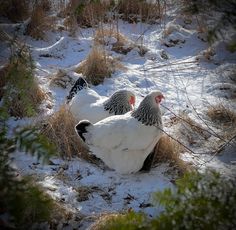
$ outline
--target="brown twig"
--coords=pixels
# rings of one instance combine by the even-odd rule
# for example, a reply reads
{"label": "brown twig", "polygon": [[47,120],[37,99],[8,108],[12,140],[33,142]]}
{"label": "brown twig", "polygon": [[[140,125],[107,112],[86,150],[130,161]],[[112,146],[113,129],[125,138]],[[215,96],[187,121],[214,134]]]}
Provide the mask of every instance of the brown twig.
{"label": "brown twig", "polygon": [[[199,129],[201,129],[201,130],[206,132],[213,136],[214,136],[225,142],[227,141],[223,139],[217,134],[217,133],[213,131],[213,133],[208,130],[201,127],[202,126],[198,126],[196,125],[191,123],[185,119],[183,117],[179,116],[170,109],[167,107],[161,104],[161,106],[168,110],[169,111],[176,117],[182,120],[186,123],[190,125],[191,126],[193,126]],[[209,129],[212,130],[207,124],[206,124]]]}
{"label": "brown twig", "polygon": [[156,69],[168,66],[169,67],[171,65],[188,64],[193,63],[197,63],[197,61],[187,61],[189,62],[184,62],[170,63],[169,61],[169,63],[157,66],[149,67],[151,68],[146,68],[145,71],[150,71],[148,70]]}
{"label": "brown twig", "polygon": [[[186,94],[186,98],[187,96],[188,101],[190,104],[192,108],[196,114],[199,119],[206,125],[209,130],[211,130],[211,132],[207,130],[207,131],[213,135],[214,136],[225,142],[228,142],[220,136],[206,123],[199,114],[196,109],[193,105],[187,93],[186,89],[185,88]],[[214,135],[211,133],[212,131],[214,134]]]}
{"label": "brown twig", "polygon": [[197,153],[192,150],[180,141],[168,133],[163,129],[158,126],[155,126],[159,129],[169,137],[185,148],[187,150],[196,156],[196,155],[209,154],[213,154],[213,155],[210,159],[206,161],[201,159],[201,160],[205,162],[200,164],[201,165],[196,165],[195,163],[195,165],[200,168],[201,167],[209,162],[214,159],[214,157],[226,147],[232,140],[236,138],[236,135],[235,135],[226,142],[219,148],[216,150],[212,152],[207,152]]}

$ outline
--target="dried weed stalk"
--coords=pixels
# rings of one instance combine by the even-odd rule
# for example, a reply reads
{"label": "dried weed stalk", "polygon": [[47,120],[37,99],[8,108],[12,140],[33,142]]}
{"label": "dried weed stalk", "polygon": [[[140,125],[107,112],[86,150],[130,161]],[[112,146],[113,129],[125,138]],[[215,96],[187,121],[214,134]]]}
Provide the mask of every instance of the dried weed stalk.
{"label": "dried weed stalk", "polygon": [[226,107],[222,104],[217,104],[219,105],[212,106],[208,108],[207,113],[207,114],[213,122],[224,125],[226,125],[231,126],[229,125],[235,126],[236,122],[236,112]]}
{"label": "dried weed stalk", "polygon": [[105,225],[106,227],[107,225],[107,223],[117,219],[118,218],[124,216],[124,214],[118,213],[102,213],[95,221],[90,227],[91,230],[103,230]]}
{"label": "dried weed stalk", "polygon": [[73,116],[68,109],[66,105],[62,105],[60,109],[46,120],[45,121],[42,128],[41,127],[41,132],[49,138],[56,146],[60,155],[64,158],[70,158],[73,156],[79,156],[79,157],[88,161],[92,163],[97,163],[95,158],[90,154],[89,154],[87,149],[83,142],[78,136],[76,133],[74,128],[76,124],[76,121]]}
{"label": "dried weed stalk", "polygon": [[71,76],[69,76],[65,70],[60,69],[51,77],[50,81],[50,85],[56,86],[66,89],[64,88],[71,87],[74,85],[75,81]]}
{"label": "dried weed stalk", "polygon": [[72,21],[76,20],[77,24],[82,28],[93,27],[97,25],[101,22],[105,22],[107,19],[106,14],[108,11],[110,7],[111,3],[110,1],[88,1],[74,0],[70,0],[66,7],[62,8],[60,15],[66,17],[68,17],[67,21]]}
{"label": "dried weed stalk", "polygon": [[41,39],[45,39],[45,32],[53,28],[54,22],[54,18],[52,17],[47,16],[45,9],[46,6],[42,3],[44,2],[40,2],[36,4],[35,4],[32,11],[30,21],[27,26],[26,28],[26,32],[25,33],[38,40]]}
{"label": "dried weed stalk", "polygon": [[170,163],[170,167],[171,166],[177,167],[176,168],[181,175],[185,172],[191,169],[190,165],[182,160],[180,156],[182,151],[183,151],[183,146],[182,146],[171,138],[165,134],[160,138],[160,139],[155,148],[155,153],[153,163],[154,166],[160,163],[164,162],[168,162]]}
{"label": "dried weed stalk", "polygon": [[101,28],[96,31],[95,38],[94,37],[95,44],[106,45],[108,45],[109,41],[112,41],[113,39],[112,47],[112,51],[123,54],[126,54],[132,50],[135,46],[127,37],[118,31],[113,27],[108,29]]}
{"label": "dried weed stalk", "polygon": [[77,68],[76,72],[81,73],[85,76],[86,76],[86,80],[90,83],[94,85],[97,85],[103,82],[105,78],[109,78],[113,72],[117,69],[121,68],[122,66],[119,62],[111,57],[109,57],[105,50],[100,47],[94,45],[91,51],[87,57],[85,61],[84,60],[78,68]]}
{"label": "dried weed stalk", "polygon": [[18,22],[21,21],[26,20],[29,15],[29,5],[28,0],[22,0],[20,1],[18,0],[4,1],[5,0],[1,1],[0,14],[1,15],[6,17],[10,20],[14,22]]}
{"label": "dried weed stalk", "polygon": [[120,0],[118,4],[118,13],[122,15],[122,19],[126,20],[131,23],[138,22],[140,21],[150,23],[154,23],[159,19],[163,17],[163,14],[165,6],[165,1],[161,3],[160,1],[156,1],[155,3],[147,1],[142,1],[124,0]]}

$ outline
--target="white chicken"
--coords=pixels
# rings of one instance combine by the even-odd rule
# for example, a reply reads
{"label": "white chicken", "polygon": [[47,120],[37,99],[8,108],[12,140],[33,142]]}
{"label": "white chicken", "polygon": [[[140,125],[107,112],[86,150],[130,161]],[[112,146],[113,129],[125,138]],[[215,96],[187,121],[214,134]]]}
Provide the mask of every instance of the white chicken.
{"label": "white chicken", "polygon": [[93,90],[89,88],[87,82],[83,78],[79,78],[71,90],[68,97],[67,96],[68,101],[69,109],[74,117],[78,120],[88,119],[91,123],[95,123],[107,117],[114,115],[119,115],[124,114],[130,111],[134,108],[135,102],[135,97],[134,93],[128,90],[121,90],[117,91],[109,98],[101,96]]}
{"label": "white chicken", "polygon": [[159,104],[164,97],[160,91],[153,91],[144,98],[137,109],[124,115],[112,116],[93,124],[86,120],[80,122],[74,127],[77,133],[89,147],[91,152],[100,159],[109,167],[120,173],[125,174],[137,172],[141,169],[146,158],[151,153],[162,134],[162,119]]}

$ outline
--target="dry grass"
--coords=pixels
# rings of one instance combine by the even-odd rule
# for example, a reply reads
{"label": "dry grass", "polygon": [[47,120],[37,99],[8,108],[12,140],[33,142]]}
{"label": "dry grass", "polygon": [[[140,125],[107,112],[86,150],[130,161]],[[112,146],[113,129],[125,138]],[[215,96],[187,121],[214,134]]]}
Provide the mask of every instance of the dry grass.
{"label": "dry grass", "polygon": [[93,193],[95,193],[101,196],[105,201],[110,202],[111,200],[111,195],[106,191],[104,189],[97,186],[81,186],[77,188],[76,189],[77,193],[78,191],[77,200],[78,202],[85,201],[89,199],[89,195]]}
{"label": "dry grass", "polygon": [[187,114],[183,112],[181,112],[177,117],[173,117],[170,123],[169,122],[170,126],[177,126],[177,127],[178,136],[182,139],[181,141],[186,143],[184,144],[189,144],[190,146],[195,145],[201,145],[207,141],[210,137],[211,135],[202,125],[195,121]]}
{"label": "dry grass", "polygon": [[212,106],[208,108],[207,113],[207,114],[213,122],[220,124],[226,125],[231,126],[229,125],[235,126],[236,122],[236,112],[226,107],[222,104],[217,104],[219,105]]}
{"label": "dry grass", "polygon": [[148,50],[145,46],[141,45],[138,45],[131,41],[123,34],[119,32],[117,28],[115,29],[113,25],[113,27],[107,28],[101,28],[96,31],[94,39],[95,43],[96,46],[96,44],[103,45],[108,45],[110,41],[114,40],[113,41],[111,50],[117,53],[123,54],[125,55],[132,50],[132,49],[137,48],[139,49],[139,53],[142,57]]}
{"label": "dry grass", "polygon": [[49,0],[42,0],[40,1],[41,7],[42,7],[44,11],[50,11],[51,7],[51,1]]}
{"label": "dry grass", "polygon": [[66,29],[66,30],[70,32],[70,35],[74,37],[76,34],[76,32],[78,28],[78,26],[76,18],[74,15],[70,15],[72,16],[67,16],[63,23]]}
{"label": "dry grass", "polygon": [[85,201],[89,199],[89,195],[93,192],[94,192],[92,188],[91,190],[91,187],[87,186],[82,186],[76,189],[77,194],[78,193],[77,197],[77,201],[80,202]]}
{"label": "dry grass", "polygon": [[62,105],[60,109],[46,120],[45,121],[41,129],[41,132],[53,142],[56,146],[61,157],[66,158],[70,158],[73,156],[78,156],[83,159],[87,160],[88,162],[95,163],[97,164],[96,160],[97,159],[93,156],[89,154],[87,149],[81,140],[76,133],[74,128],[76,124],[76,121],[68,109],[66,105]]}
{"label": "dry grass", "polygon": [[183,161],[180,157],[181,152],[183,151],[183,147],[178,143],[172,139],[168,136],[164,134],[160,139],[155,148],[155,154],[154,156],[153,165],[156,165],[163,162],[169,162],[171,166],[175,166],[178,171],[181,175],[185,172],[189,170],[190,170],[190,165]]}
{"label": "dry grass", "polygon": [[142,21],[143,22],[151,23],[155,23],[158,19],[162,18],[164,9],[164,5],[165,4],[161,5],[160,1],[157,1],[153,4],[146,1],[142,1],[124,0],[120,0],[118,6],[118,12],[123,15],[122,16],[122,20],[123,19],[131,23]]}
{"label": "dry grass", "polygon": [[202,52],[203,57],[207,60],[212,60],[212,58],[216,53],[212,47],[210,47],[208,48]]}
{"label": "dry grass", "polygon": [[74,155],[79,155],[84,149],[84,147],[77,134],[76,133],[74,128],[76,124],[76,122],[69,110],[66,107],[66,105],[62,105],[60,109],[46,120],[42,128],[42,133],[48,137],[52,142],[54,142],[58,150],[62,157],[71,157]]}
{"label": "dry grass", "polygon": [[1,15],[6,17],[10,20],[14,22],[17,22],[25,20],[29,15],[29,7],[28,0],[23,0],[19,1],[19,0],[4,1],[5,0],[1,1],[0,14]]}
{"label": "dry grass", "polygon": [[97,30],[94,38],[95,44],[106,45],[107,45],[107,41],[108,39],[110,40],[114,39],[114,43],[112,45],[112,51],[123,54],[127,54],[129,52],[135,47],[127,37],[118,31],[113,27],[113,28],[108,29],[104,29],[102,28]]}
{"label": "dry grass", "polygon": [[182,124],[183,122],[185,123],[185,127],[190,130],[194,133],[202,137],[206,140],[208,139],[210,134],[206,131],[205,130],[202,126],[191,118],[186,114],[182,114],[181,117],[183,119]]}
{"label": "dry grass", "polygon": [[[56,202],[55,200],[53,209],[49,210],[51,211],[51,217],[48,223],[50,225],[49,229],[61,229],[61,227],[63,224],[72,222],[72,224],[75,220],[78,224],[84,217],[84,216],[81,212],[77,212],[75,213],[70,207],[69,208],[65,202]],[[37,229],[43,229],[39,227],[38,227]],[[47,229],[46,226],[45,229]]]}
{"label": "dry grass", "polygon": [[103,48],[94,45],[91,51],[87,57],[85,61],[84,60],[78,68],[77,68],[76,72],[81,73],[85,76],[86,76],[86,80],[90,83],[94,85],[97,85],[103,82],[105,78],[110,77],[113,72],[117,69],[121,68],[122,66],[118,61],[108,56],[104,49],[101,49]]}
{"label": "dry grass", "polygon": [[117,42],[113,44],[112,51],[114,51],[121,54],[125,54],[125,55],[129,52],[135,47],[131,44],[130,45],[121,41],[122,40],[117,40]]}
{"label": "dry grass", "polygon": [[66,89],[64,88],[71,87],[74,85],[75,81],[75,80],[67,74],[67,72],[61,69],[59,69],[52,77],[51,75],[50,84],[51,85],[56,86]]}
{"label": "dry grass", "polygon": [[118,41],[122,42],[124,44],[128,42],[129,42],[127,37],[118,31],[113,27],[109,28],[100,28],[97,30],[96,31],[94,39],[94,41],[102,45],[106,45],[106,37],[110,38],[114,38]]}
{"label": "dry grass", "polygon": [[123,215],[124,217],[124,214],[116,213],[105,213],[101,215],[95,222],[95,223],[90,226],[90,230],[103,230],[104,228],[104,226],[106,226],[108,222],[112,222],[118,218],[122,217]]}
{"label": "dry grass", "polygon": [[[69,17],[68,20],[73,22],[75,18],[77,23],[80,27],[86,28],[89,27],[93,27],[97,25],[101,22],[105,22],[107,20],[106,17],[106,13],[108,12],[111,2],[109,1],[88,1],[74,0],[70,0],[66,7],[62,9],[60,15],[65,17],[65,16]],[[74,26],[74,23],[70,25]]]}
{"label": "dry grass", "polygon": [[115,38],[116,40],[121,42],[125,44],[125,43],[129,42],[127,37],[118,31],[113,27],[109,28],[100,28],[97,30],[96,31],[94,40],[98,43],[104,45],[106,45],[105,37],[111,38]]}
{"label": "dry grass", "polygon": [[40,2],[37,4],[35,4],[31,14],[31,18],[29,23],[26,28],[26,32],[25,33],[38,40],[41,39],[45,39],[45,32],[53,28],[54,22],[54,18],[52,17],[47,16],[45,9],[46,6],[42,3],[44,2]]}
{"label": "dry grass", "polygon": [[107,0],[99,1],[88,1],[74,0],[70,0],[66,7],[62,3],[62,8],[59,15],[63,17],[75,17],[78,24],[81,27],[87,28],[88,27],[94,27],[101,23],[109,21],[110,19],[107,13],[113,8],[113,9],[117,10],[119,14],[121,14],[123,19],[133,23],[133,22],[144,21],[150,23],[154,23],[158,19],[162,17],[164,12],[165,4],[158,1],[156,3],[152,4],[145,1],[121,0],[116,2]]}

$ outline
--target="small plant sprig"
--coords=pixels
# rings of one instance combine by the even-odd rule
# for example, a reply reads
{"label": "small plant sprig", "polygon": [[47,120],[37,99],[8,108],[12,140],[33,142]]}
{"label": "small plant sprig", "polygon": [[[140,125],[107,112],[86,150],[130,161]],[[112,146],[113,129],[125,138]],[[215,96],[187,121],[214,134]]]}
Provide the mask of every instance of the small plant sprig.
{"label": "small plant sprig", "polygon": [[16,229],[32,229],[32,225],[50,220],[52,211],[54,206],[54,203],[50,197],[44,193],[42,189],[29,178],[23,178],[19,177],[15,169],[11,165],[10,154],[16,151],[24,151],[36,156],[45,162],[51,155],[55,153],[54,148],[48,141],[48,140],[37,132],[36,129],[26,128],[16,131],[11,138],[7,137],[8,128],[5,123],[5,118],[0,115],[0,125],[4,128],[0,130],[0,143],[1,141],[0,150],[0,200],[1,214],[6,214],[10,217],[7,220],[0,217],[1,227],[6,228],[13,227]]}
{"label": "small plant sprig", "polygon": [[12,47],[12,53],[9,60],[9,63],[5,72],[5,80],[3,88],[3,97],[2,95],[3,102],[3,106],[10,116],[18,117],[18,118],[34,116],[38,111],[39,104],[46,98],[42,90],[40,89],[36,80],[34,77],[34,66],[33,61],[27,47],[22,47],[18,49]]}
{"label": "small plant sprig", "polygon": [[93,230],[98,230],[102,229],[109,230],[114,229],[137,230],[153,230],[160,229],[165,230],[174,229],[179,230],[186,229],[198,229],[202,230],[207,229],[215,230],[222,229],[234,229],[236,225],[236,221],[235,216],[236,212],[236,208],[235,204],[236,200],[236,192],[235,187],[236,183],[235,179],[226,179],[218,173],[213,171],[207,171],[204,173],[192,172],[184,175],[184,177],[176,181],[176,188],[172,189],[165,189],[164,191],[158,192],[152,197],[157,205],[161,205],[165,210],[157,216],[151,219],[142,213],[136,213],[132,211],[125,214],[110,215],[111,217],[105,217],[94,224],[94,228],[90,228]]}
{"label": "small plant sprig", "polygon": [[236,201],[236,192],[235,187],[236,181],[232,179],[226,179],[218,173],[213,171],[208,171],[202,174],[195,172],[185,174],[184,177],[176,181],[176,190],[167,189],[163,192],[159,192],[154,196],[158,203],[165,207],[165,211],[157,219],[153,221],[152,226],[157,226],[161,229],[233,229],[236,225],[235,215],[236,213],[236,208],[234,204]]}

